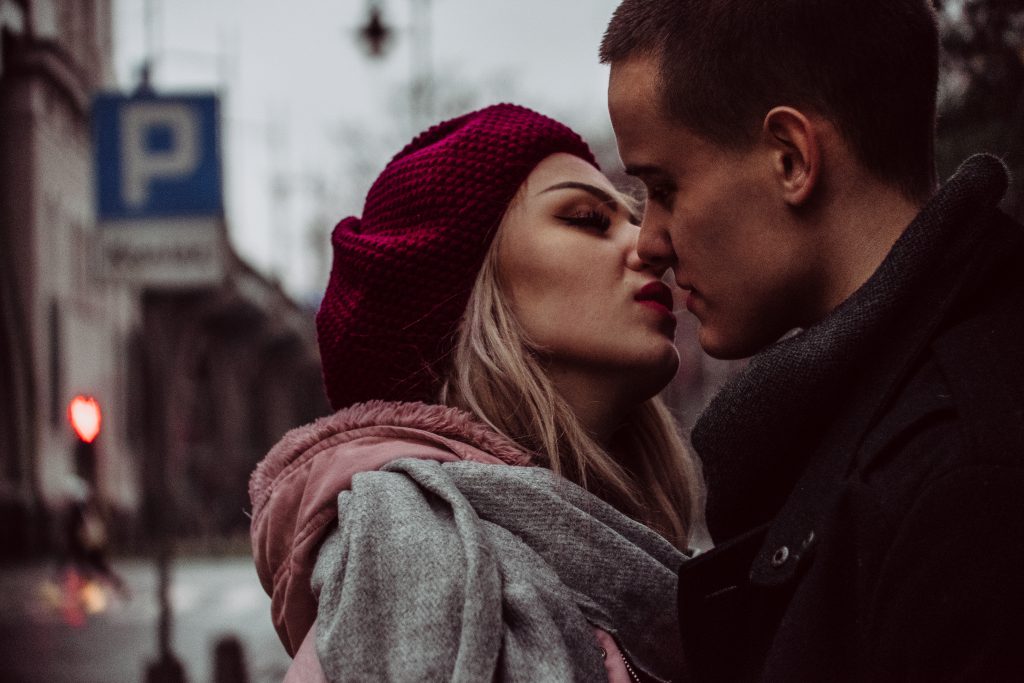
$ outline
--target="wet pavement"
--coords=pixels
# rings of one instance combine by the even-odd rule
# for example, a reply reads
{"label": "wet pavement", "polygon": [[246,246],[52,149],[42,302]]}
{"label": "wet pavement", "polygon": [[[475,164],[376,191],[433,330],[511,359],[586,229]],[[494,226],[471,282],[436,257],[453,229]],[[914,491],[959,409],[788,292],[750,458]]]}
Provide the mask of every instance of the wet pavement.
{"label": "wet pavement", "polygon": [[[7,683],[101,683],[145,681],[147,667],[157,659],[159,610],[155,564],[147,560],[113,561],[112,566],[124,580],[130,596],[121,596],[114,588],[95,582],[69,580],[53,563],[0,568],[0,681]],[[218,639],[232,635],[240,641],[251,683],[280,682],[290,661],[271,626],[269,600],[259,583],[250,557],[232,558],[178,558],[174,564],[170,596],[174,611],[171,649],[183,665],[188,682],[195,683],[213,682],[213,652]]]}

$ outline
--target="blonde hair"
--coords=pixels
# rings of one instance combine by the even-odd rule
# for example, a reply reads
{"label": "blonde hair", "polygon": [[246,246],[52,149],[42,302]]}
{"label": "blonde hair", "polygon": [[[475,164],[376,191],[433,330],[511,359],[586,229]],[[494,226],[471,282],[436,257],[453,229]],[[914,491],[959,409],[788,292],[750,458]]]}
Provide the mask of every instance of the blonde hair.
{"label": "blonde hair", "polygon": [[539,463],[605,500],[621,511],[657,531],[680,549],[686,546],[691,532],[699,522],[703,512],[703,487],[699,464],[682,442],[669,411],[657,397],[640,404],[613,437],[613,449],[622,456],[618,460],[590,436],[544,370],[537,349],[527,337],[501,287],[497,257],[500,228],[473,288],[453,351],[452,368],[442,388],[440,402],[472,412],[479,419],[535,455]]}

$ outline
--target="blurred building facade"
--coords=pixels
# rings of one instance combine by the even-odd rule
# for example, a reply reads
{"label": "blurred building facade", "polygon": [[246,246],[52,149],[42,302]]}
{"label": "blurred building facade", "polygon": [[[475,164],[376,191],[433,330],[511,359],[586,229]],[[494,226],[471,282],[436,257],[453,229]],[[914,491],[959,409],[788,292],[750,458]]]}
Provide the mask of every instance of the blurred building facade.
{"label": "blurred building facade", "polygon": [[[0,0],[0,429],[0,558],[49,551],[59,542],[59,519],[68,499],[89,491],[108,509],[123,539],[143,537],[168,507],[176,513],[179,533],[226,533],[247,526],[245,487],[249,471],[270,445],[287,429],[325,412],[311,314],[290,300],[277,284],[260,275],[233,253],[224,234],[222,278],[203,287],[163,290],[102,279],[95,261],[101,228],[96,222],[90,105],[96,91],[113,88],[111,0]],[[96,397],[103,411],[102,432],[85,458],[68,423],[66,406],[77,393]]]}

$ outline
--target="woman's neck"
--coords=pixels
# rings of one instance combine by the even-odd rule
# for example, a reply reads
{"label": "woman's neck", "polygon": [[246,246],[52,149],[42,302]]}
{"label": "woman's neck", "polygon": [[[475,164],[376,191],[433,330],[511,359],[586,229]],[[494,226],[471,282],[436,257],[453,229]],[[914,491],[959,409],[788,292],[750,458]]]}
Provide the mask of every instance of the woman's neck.
{"label": "woman's neck", "polygon": [[611,444],[613,435],[619,430],[632,406],[631,402],[624,399],[623,393],[614,383],[602,378],[568,371],[559,372],[553,371],[550,376],[559,393],[573,411],[585,431],[602,447],[608,450]]}

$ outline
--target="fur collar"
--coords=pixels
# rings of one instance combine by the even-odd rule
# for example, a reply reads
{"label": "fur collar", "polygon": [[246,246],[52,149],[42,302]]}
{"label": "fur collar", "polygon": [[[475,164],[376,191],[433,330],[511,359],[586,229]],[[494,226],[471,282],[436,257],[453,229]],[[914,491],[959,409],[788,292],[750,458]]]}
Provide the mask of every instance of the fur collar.
{"label": "fur collar", "polygon": [[326,443],[335,444],[382,429],[393,435],[396,429],[423,431],[465,443],[486,452],[510,465],[530,465],[533,461],[529,454],[512,441],[466,412],[453,407],[419,402],[395,402],[375,400],[353,405],[288,432],[268,454],[252,474],[249,485],[250,499],[253,505],[253,515],[257,516],[269,495],[274,481],[297,463],[301,456],[318,450]]}

